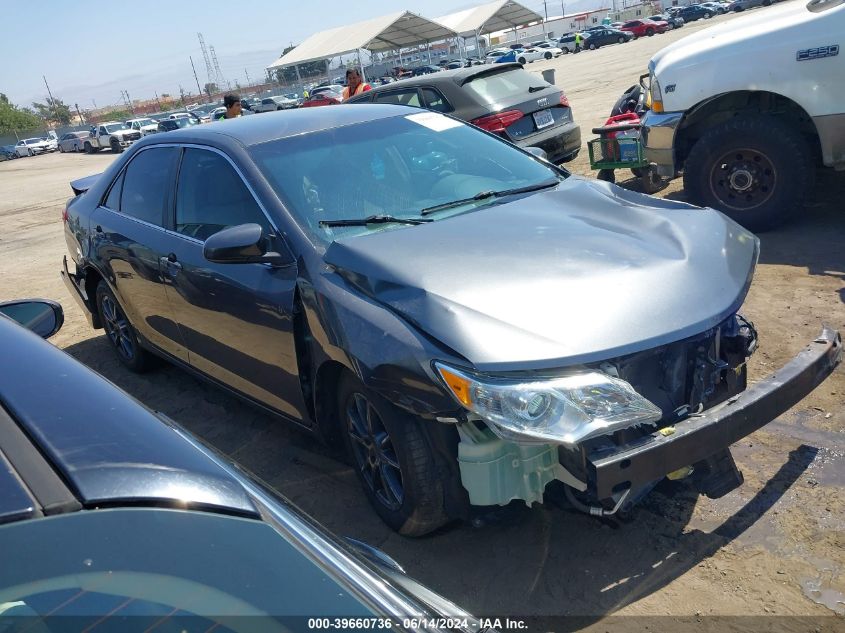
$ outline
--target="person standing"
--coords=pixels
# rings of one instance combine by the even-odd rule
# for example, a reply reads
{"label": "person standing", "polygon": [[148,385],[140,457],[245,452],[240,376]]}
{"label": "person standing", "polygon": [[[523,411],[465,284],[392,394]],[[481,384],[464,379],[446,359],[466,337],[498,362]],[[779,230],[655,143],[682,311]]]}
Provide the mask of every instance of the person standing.
{"label": "person standing", "polygon": [[576,32],[575,37],[575,51],[573,52],[580,52],[583,42],[583,37],[581,33],[580,32]]}
{"label": "person standing", "polygon": [[371,86],[367,83],[363,83],[360,71],[356,68],[348,68],[346,74],[347,86],[343,89],[342,96],[342,101],[345,101],[349,98],[367,91],[371,90]]}
{"label": "person standing", "polygon": [[242,107],[240,95],[233,93],[229,93],[224,96],[224,106],[227,110],[219,116],[217,120],[233,119],[242,116]]}

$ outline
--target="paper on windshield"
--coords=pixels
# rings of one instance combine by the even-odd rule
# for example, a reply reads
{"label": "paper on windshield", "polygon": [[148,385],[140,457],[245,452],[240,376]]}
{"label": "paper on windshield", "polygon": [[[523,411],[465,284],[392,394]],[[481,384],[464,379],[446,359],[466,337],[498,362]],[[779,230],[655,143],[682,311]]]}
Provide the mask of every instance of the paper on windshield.
{"label": "paper on windshield", "polygon": [[462,123],[434,112],[426,112],[417,114],[407,115],[406,119],[435,131],[439,132],[461,126]]}

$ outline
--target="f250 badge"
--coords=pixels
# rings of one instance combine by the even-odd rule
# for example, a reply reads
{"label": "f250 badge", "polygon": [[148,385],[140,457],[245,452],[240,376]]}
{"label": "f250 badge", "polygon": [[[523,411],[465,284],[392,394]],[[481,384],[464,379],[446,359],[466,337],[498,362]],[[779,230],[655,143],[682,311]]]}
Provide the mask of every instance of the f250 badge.
{"label": "f250 badge", "polygon": [[839,53],[839,45],[830,45],[796,51],[797,52],[796,57],[797,61],[805,61],[819,59],[827,57],[837,56]]}

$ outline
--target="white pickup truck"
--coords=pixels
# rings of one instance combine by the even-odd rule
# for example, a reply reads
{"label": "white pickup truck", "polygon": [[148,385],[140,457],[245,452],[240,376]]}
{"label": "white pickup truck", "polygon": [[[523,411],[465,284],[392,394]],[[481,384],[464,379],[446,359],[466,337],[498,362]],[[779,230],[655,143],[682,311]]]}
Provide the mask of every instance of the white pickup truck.
{"label": "white pickup truck", "polygon": [[690,202],[719,209],[749,229],[763,232],[800,213],[802,203],[811,191],[816,168],[822,165],[845,171],[845,55],[839,52],[845,41],[845,0],[796,0],[698,32],[659,51],[650,61],[646,101],[650,108],[644,118],[642,136],[646,155],[663,177],[673,177],[683,171],[684,187]]}
{"label": "white pickup truck", "polygon": [[111,149],[113,153],[119,153],[129,146],[135,141],[141,139],[141,134],[140,130],[134,130],[125,123],[119,122],[105,122],[91,128],[89,135],[84,141],[83,146],[86,153],[94,153],[104,149]]}

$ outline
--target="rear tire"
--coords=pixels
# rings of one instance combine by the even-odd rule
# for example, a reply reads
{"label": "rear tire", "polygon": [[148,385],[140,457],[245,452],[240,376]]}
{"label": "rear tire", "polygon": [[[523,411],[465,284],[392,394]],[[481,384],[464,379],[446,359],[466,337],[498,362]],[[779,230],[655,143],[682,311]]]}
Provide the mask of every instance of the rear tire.
{"label": "rear tire", "polygon": [[60,144],[59,149],[59,153],[64,153],[63,145],[62,147]]}
{"label": "rear tire", "polygon": [[610,169],[601,169],[596,176],[598,180],[600,180],[614,184],[616,182],[614,170]]}
{"label": "rear tire", "polygon": [[803,199],[811,189],[814,175],[812,153],[804,137],[792,126],[778,117],[745,115],[736,117],[710,129],[692,147],[684,167],[684,187],[693,203],[718,209],[751,231],[760,232],[774,228],[801,211]]}
{"label": "rear tire", "polygon": [[570,52],[568,48],[564,47],[562,50],[562,54],[569,54],[569,52]]}
{"label": "rear tire", "polygon": [[708,19],[710,18],[712,14],[708,12],[704,13],[704,19]]}
{"label": "rear tire", "polygon": [[624,37],[620,36],[617,40],[618,43],[621,44],[625,42],[626,41]]}
{"label": "rear tire", "polygon": [[140,346],[134,329],[106,282],[101,280],[96,288],[96,303],[100,318],[105,330],[107,339],[123,365],[133,372],[140,373],[147,371],[153,366],[154,357]]}
{"label": "rear tire", "polygon": [[353,466],[368,498],[379,517],[394,530],[406,536],[422,536],[445,524],[448,520],[443,504],[444,483],[440,477],[433,453],[420,427],[424,422],[402,411],[365,386],[353,374],[347,373],[340,379],[338,408],[341,418],[344,439]]}
{"label": "rear tire", "polygon": [[592,43],[588,45],[589,50],[596,50],[597,47],[595,43]]}
{"label": "rear tire", "polygon": [[649,37],[653,36],[655,33],[654,29],[650,28],[648,29],[647,29],[645,33]]}
{"label": "rear tire", "polygon": [[519,64],[524,65],[526,64],[526,59],[524,58],[520,58],[517,60]]}
{"label": "rear tire", "polygon": [[544,54],[544,58],[547,60],[552,59],[552,57],[553,57],[551,53],[548,52]]}

